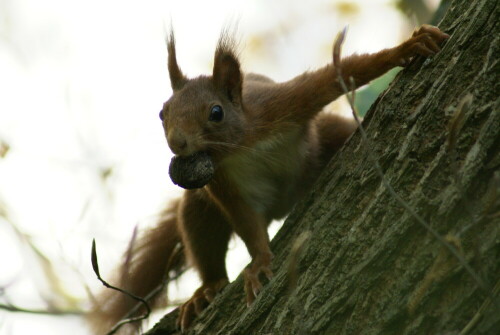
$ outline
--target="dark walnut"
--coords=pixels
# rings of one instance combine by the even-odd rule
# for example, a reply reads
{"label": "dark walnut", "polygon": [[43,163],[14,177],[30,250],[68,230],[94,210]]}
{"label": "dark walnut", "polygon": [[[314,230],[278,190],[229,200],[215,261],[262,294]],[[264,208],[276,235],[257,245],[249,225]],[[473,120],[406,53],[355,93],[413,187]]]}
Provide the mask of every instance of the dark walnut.
{"label": "dark walnut", "polygon": [[169,174],[173,183],[185,189],[194,189],[202,187],[209,183],[214,174],[214,164],[209,154],[205,152],[199,152],[192,155],[184,157],[176,156],[172,158],[169,168]]}

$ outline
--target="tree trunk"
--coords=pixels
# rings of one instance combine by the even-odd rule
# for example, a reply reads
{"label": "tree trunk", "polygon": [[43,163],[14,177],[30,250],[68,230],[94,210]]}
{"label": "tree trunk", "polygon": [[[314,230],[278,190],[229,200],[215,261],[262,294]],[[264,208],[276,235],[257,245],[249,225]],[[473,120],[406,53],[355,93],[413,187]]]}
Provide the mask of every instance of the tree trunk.
{"label": "tree trunk", "polygon": [[[500,305],[498,294],[500,287],[500,159],[499,56],[498,0],[459,1],[455,0],[439,27],[451,36],[440,53],[429,60],[416,59],[374,103],[363,122],[368,138],[366,143],[358,130],[323,173],[313,192],[298,204],[272,242],[274,278],[266,285],[252,306],[246,307],[241,276],[226,288],[196,321],[188,334],[496,334],[500,334]],[[151,335],[175,334],[175,310],[147,333]],[[378,160],[386,180],[411,209],[405,209],[380,179],[373,158]],[[424,220],[423,224],[410,213],[414,211]],[[437,233],[433,234],[424,224]]]}

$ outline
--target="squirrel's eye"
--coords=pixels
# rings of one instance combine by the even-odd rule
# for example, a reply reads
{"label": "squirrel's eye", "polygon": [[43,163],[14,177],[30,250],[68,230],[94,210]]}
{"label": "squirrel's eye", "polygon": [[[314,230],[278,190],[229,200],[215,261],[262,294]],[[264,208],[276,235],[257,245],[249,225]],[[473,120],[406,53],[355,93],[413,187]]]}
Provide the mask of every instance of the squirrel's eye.
{"label": "squirrel's eye", "polygon": [[222,107],[220,105],[216,105],[212,107],[210,112],[209,121],[219,122],[223,120],[224,114]]}
{"label": "squirrel's eye", "polygon": [[162,109],[159,114],[159,117],[163,122],[164,118],[164,114]]}

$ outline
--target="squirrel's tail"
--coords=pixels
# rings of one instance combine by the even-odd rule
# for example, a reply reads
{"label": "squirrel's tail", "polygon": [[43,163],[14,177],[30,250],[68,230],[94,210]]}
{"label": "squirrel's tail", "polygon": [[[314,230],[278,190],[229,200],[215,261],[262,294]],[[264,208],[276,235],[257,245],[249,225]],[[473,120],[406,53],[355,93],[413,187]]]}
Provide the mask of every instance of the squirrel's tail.
{"label": "squirrel's tail", "polygon": [[319,158],[321,169],[323,169],[328,163],[334,154],[343,146],[345,142],[357,128],[357,122],[351,117],[345,117],[339,114],[322,112],[322,113],[318,114],[315,121],[317,129],[320,151]]}
{"label": "squirrel's tail", "polygon": [[[177,212],[179,201],[177,200],[165,211],[156,226],[143,232],[136,241],[132,241],[123,263],[114,275],[115,281],[109,283],[148,301],[150,307],[157,307],[167,300],[162,293],[166,291],[167,281],[179,276],[185,268],[185,258],[177,225]],[[92,308],[86,317],[95,335],[107,334],[120,320],[141,315],[146,311],[141,303],[115,290],[104,288],[94,299]],[[140,326],[140,322],[134,322],[121,327],[117,334],[134,334]]]}

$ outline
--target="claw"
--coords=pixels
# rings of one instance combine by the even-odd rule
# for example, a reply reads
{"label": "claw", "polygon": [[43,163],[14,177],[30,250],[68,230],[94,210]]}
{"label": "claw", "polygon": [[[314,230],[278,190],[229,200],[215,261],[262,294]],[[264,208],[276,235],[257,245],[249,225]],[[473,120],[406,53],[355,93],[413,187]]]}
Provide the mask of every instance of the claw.
{"label": "claw", "polygon": [[435,55],[435,52],[430,49],[423,43],[418,43],[416,45],[418,49],[423,56],[431,56]]}
{"label": "claw", "polygon": [[180,311],[179,316],[176,323],[178,328],[179,328],[183,334],[190,326],[196,317],[200,315],[203,311],[214,299],[216,294],[226,286],[228,282],[227,277],[219,280],[205,284],[196,290],[192,297],[185,303],[180,307]]}
{"label": "claw", "polygon": [[448,34],[442,32],[436,27],[429,25],[424,25],[414,31],[411,38],[393,50],[395,50],[393,57],[393,64],[401,66],[407,66],[412,58],[419,55],[427,57],[432,56],[439,52],[441,49],[439,44],[450,37]]}
{"label": "claw", "polygon": [[188,301],[183,307],[185,308],[181,310],[180,319],[180,323],[179,321],[181,332],[184,333],[189,326],[193,320],[195,316],[194,315],[194,305],[192,302]]}
{"label": "claw", "polygon": [[208,288],[204,290],[204,294],[206,299],[210,304],[214,299],[216,294],[213,289],[209,288]]}
{"label": "claw", "polygon": [[199,297],[194,300],[194,309],[196,316],[199,316],[206,307],[208,306],[209,302],[203,297]]}
{"label": "claw", "polygon": [[436,53],[440,51],[441,50],[439,46],[437,45],[435,41],[431,39],[428,44],[428,46],[432,51]]}
{"label": "claw", "polygon": [[266,254],[255,257],[253,261],[251,266],[244,271],[245,287],[246,296],[247,302],[247,306],[250,306],[258,295],[259,295],[263,287],[263,286],[259,279],[259,275],[261,274],[265,275],[268,280],[272,280],[273,274],[270,269],[270,265],[272,257],[272,254]]}
{"label": "claw", "polygon": [[272,271],[268,268],[264,268],[263,271],[267,279],[270,280],[272,279],[274,275]]}
{"label": "claw", "polygon": [[260,294],[261,288],[257,287],[253,287],[253,293],[255,297],[258,296],[259,292]]}

